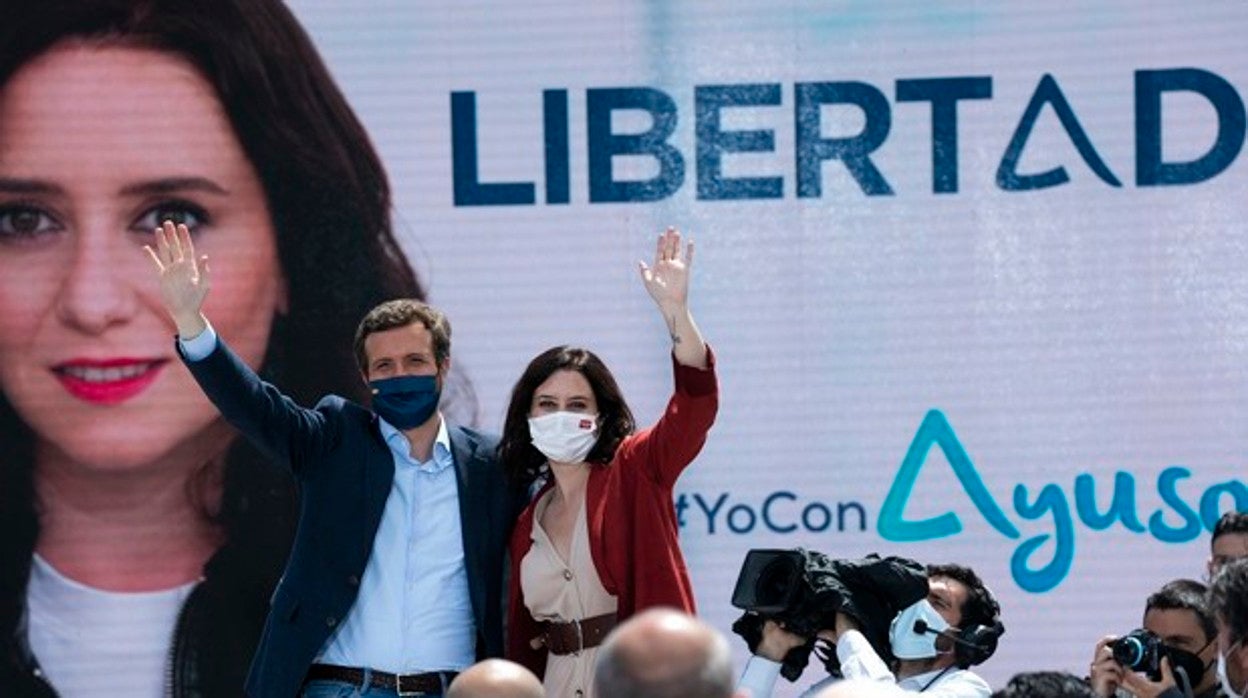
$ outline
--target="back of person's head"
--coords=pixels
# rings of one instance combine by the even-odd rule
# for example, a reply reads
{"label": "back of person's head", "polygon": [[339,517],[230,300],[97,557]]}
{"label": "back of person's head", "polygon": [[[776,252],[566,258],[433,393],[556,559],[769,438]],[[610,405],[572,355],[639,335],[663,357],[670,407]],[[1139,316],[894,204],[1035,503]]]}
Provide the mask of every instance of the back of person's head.
{"label": "back of person's head", "polygon": [[1096,698],[1096,694],[1087,682],[1067,672],[1053,671],[1036,671],[1020,673],[1011,678],[1007,685],[992,694],[992,698]]}
{"label": "back of person's head", "polygon": [[503,659],[487,659],[474,664],[456,677],[449,687],[446,694],[446,698],[544,698],[544,691],[541,681],[530,671],[522,665]]}
{"label": "back of person's head", "polygon": [[1193,613],[1205,634],[1204,640],[1208,641],[1216,636],[1216,628],[1215,621],[1208,602],[1207,588],[1203,583],[1188,579],[1179,579],[1167,583],[1160,589],[1149,596],[1146,602],[1145,615],[1154,610],[1185,610]]}
{"label": "back of person's head", "polygon": [[595,691],[600,698],[728,698],[733,695],[734,679],[728,642],[708,625],[685,613],[670,609],[650,609],[631,618],[613,631],[601,647],[597,662],[594,681]]}

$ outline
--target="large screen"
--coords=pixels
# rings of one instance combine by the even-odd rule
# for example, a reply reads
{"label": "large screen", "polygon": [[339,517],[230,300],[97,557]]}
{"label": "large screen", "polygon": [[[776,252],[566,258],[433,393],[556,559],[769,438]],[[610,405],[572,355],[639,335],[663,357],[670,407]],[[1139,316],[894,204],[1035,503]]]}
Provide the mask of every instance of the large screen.
{"label": "large screen", "polygon": [[[393,189],[395,233],[420,286],[453,321],[459,419],[498,431],[515,381],[531,357],[554,344],[584,344],[610,365],[641,424],[656,420],[671,390],[668,335],[638,277],[637,260],[650,260],[656,235],[671,224],[695,241],[692,310],[717,357],[722,405],[707,445],[679,482],[674,503],[701,616],[731,636],[739,668],[749,653],[732,631],[731,590],[748,549],[802,547],[845,558],[876,553],[973,566],[1000,599],[1006,631],[996,656],[978,669],[995,687],[1022,669],[1064,669],[1083,676],[1098,638],[1139,627],[1146,597],[1170,579],[1204,577],[1212,524],[1225,510],[1248,510],[1248,236],[1248,167],[1244,161],[1247,15],[1241,2],[744,2],[446,2],[291,0],[294,9],[379,152]],[[777,693],[794,696],[820,669]]]}

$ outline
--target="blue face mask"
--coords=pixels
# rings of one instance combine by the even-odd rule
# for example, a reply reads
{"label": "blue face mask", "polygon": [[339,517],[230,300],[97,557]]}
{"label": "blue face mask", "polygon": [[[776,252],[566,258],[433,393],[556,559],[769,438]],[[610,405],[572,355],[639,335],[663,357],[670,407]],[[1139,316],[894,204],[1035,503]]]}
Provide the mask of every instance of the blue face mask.
{"label": "blue face mask", "polygon": [[436,376],[399,376],[371,381],[373,410],[385,421],[400,430],[412,429],[426,422],[437,408],[440,396],[440,390]]}

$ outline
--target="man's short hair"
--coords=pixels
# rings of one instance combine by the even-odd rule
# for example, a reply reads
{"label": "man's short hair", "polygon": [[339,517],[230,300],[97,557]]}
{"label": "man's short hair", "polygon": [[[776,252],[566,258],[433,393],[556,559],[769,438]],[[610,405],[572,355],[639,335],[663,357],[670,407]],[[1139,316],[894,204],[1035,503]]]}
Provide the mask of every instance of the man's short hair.
{"label": "man's short hair", "polygon": [[1209,591],[1209,608],[1218,620],[1229,630],[1231,643],[1248,640],[1248,558],[1240,558],[1226,564],[1217,573],[1212,580]]}
{"label": "man's short hair", "polygon": [[993,693],[991,698],[1097,698],[1097,695],[1091,688],[1087,682],[1067,672],[1055,671],[1034,671],[1020,673],[1011,678],[1006,686]]}
{"label": "man's short hair", "polygon": [[927,565],[927,572],[929,579],[935,577],[946,577],[962,583],[968,590],[967,597],[960,610],[961,621],[958,627],[967,628],[973,625],[980,625],[991,627],[1000,619],[1000,606],[992,593],[977,574],[970,567],[954,564]]}
{"label": "man's short hair", "polygon": [[354,350],[361,372],[367,374],[368,358],[365,349],[365,341],[369,335],[376,333],[419,323],[428,329],[432,337],[432,347],[435,360],[440,367],[450,355],[451,325],[445,314],[433,307],[419,300],[406,298],[387,301],[376,306],[367,313],[358,325],[354,340]]}
{"label": "man's short hair", "polygon": [[1248,534],[1248,512],[1228,511],[1223,514],[1216,523],[1212,531],[1211,544],[1223,535],[1232,534]]}
{"label": "man's short hair", "polygon": [[1207,593],[1208,589],[1203,583],[1189,579],[1180,579],[1169,582],[1149,596],[1146,602],[1145,615],[1151,610],[1190,610],[1196,617],[1205,635],[1206,642],[1217,636],[1217,631],[1214,617],[1210,609]]}

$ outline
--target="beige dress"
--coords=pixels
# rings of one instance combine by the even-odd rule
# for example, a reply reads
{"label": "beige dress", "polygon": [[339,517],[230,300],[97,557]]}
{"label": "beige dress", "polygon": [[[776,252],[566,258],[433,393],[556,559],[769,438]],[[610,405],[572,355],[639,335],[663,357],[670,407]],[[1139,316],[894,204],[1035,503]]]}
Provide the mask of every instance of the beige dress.
{"label": "beige dress", "polygon": [[[521,561],[520,574],[525,603],[535,620],[563,622],[588,618],[617,611],[617,599],[604,589],[591,557],[584,503],[577,515],[567,562],[562,559],[540,522],[553,493],[553,489],[543,495],[535,506],[531,548]],[[572,655],[548,654],[543,684],[549,698],[588,698],[593,696],[593,669],[598,649],[594,647]]]}

